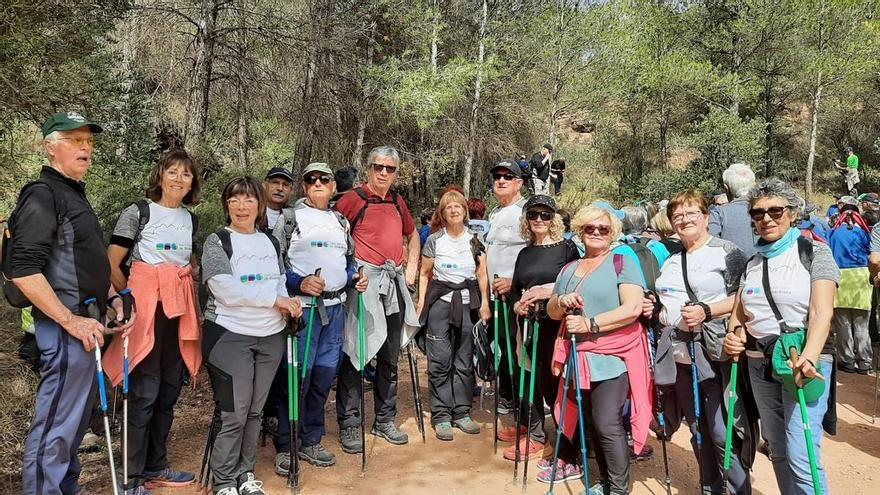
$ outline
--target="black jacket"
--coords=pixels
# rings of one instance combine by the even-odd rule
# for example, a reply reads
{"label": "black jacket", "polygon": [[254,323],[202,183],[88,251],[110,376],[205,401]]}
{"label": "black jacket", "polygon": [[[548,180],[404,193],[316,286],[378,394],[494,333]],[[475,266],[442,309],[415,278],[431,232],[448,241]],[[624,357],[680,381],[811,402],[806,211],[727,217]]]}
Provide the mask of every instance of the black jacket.
{"label": "black jacket", "polygon": [[[67,178],[51,167],[43,166],[39,178],[49,184],[37,184],[28,188],[20,200],[16,215],[11,260],[11,274],[14,279],[40,273],[44,275],[62,304],[76,314],[87,315],[82,303],[86,298],[95,297],[102,312],[105,307],[110,284],[110,266],[101,228],[97,217],[86,197],[83,183]],[[43,313],[34,307],[34,318],[44,318]]]}

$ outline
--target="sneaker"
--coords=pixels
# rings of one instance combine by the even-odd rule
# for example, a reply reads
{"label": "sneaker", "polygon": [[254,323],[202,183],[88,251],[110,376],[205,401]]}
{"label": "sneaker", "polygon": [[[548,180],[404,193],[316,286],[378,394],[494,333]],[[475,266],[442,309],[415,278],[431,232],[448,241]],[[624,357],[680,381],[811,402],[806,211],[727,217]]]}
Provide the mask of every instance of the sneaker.
{"label": "sneaker", "polygon": [[278,452],[275,457],[275,473],[280,476],[286,476],[289,474],[290,464],[290,453],[286,452]]}
{"label": "sneaker", "polygon": [[361,440],[361,430],[359,426],[355,426],[353,427],[349,427],[343,428],[340,432],[340,442],[343,452],[350,454],[357,454],[363,452],[363,444]]}
{"label": "sneaker", "polygon": [[[506,442],[516,442],[517,430],[513,425],[509,427],[500,429],[497,434],[499,441]],[[527,430],[524,426],[520,426],[519,429],[521,435],[525,435]]]}
{"label": "sneaker", "polygon": [[847,373],[855,373],[857,372],[857,368],[853,365],[848,364],[844,363],[839,363],[838,366],[838,370]]}
{"label": "sneaker", "polygon": [[[581,478],[583,475],[579,465],[573,464],[567,464],[560,460],[558,462],[555,479],[553,479],[553,483],[558,483]],[[547,469],[540,472],[537,477],[537,481],[548,484],[551,483],[551,476],[553,473],[553,469]]]}
{"label": "sneaker", "polygon": [[[552,457],[546,457],[548,458],[543,458],[539,460],[536,464],[537,469],[541,471],[548,470],[552,468]],[[557,459],[557,469],[561,469],[565,462]]]}
{"label": "sneaker", "polygon": [[654,450],[650,445],[645,444],[641,452],[641,453],[636,454],[630,446],[630,463],[638,462],[639,461],[648,460],[653,458]]}
{"label": "sneaker", "polygon": [[145,485],[151,489],[158,487],[169,487],[184,486],[195,482],[195,474],[190,472],[180,471],[175,471],[168,467],[158,472],[143,471],[143,476],[145,480]]}
{"label": "sneaker", "polygon": [[435,435],[439,440],[444,441],[453,441],[453,435],[452,424],[449,422],[440,422],[434,426]]}
{"label": "sneaker", "polygon": [[252,472],[247,472],[239,476],[239,480],[238,495],[267,495],[263,488],[263,482],[256,479]]}
{"label": "sneaker", "polygon": [[336,459],[335,455],[329,452],[320,444],[309,446],[301,446],[298,453],[299,458],[317,467],[329,467],[336,464]]}
{"label": "sneaker", "polygon": [[475,435],[480,433],[481,429],[479,425],[475,422],[468,416],[466,416],[461,418],[454,421],[453,425],[465,433]]}
{"label": "sneaker", "polygon": [[393,422],[385,422],[381,423],[374,423],[371,434],[384,438],[385,440],[394,445],[403,445],[408,443],[408,435],[400,430]]}
{"label": "sneaker", "polygon": [[503,415],[510,414],[514,408],[514,404],[512,400],[503,397],[499,397],[499,401],[498,410],[499,414]]}
{"label": "sneaker", "polygon": [[151,495],[149,489],[142,485],[136,487],[127,489],[124,492],[125,495]]}
{"label": "sneaker", "polygon": [[582,495],[605,495],[611,491],[606,491],[604,484],[600,482],[595,484],[589,488],[586,492],[581,492]]}
{"label": "sneaker", "polygon": [[[532,459],[545,456],[544,455],[545,444],[530,439],[526,436],[520,439],[519,458],[520,462],[526,459],[526,445],[528,442],[528,456]],[[512,445],[505,450],[503,456],[505,459],[513,461],[516,460],[516,445]]]}
{"label": "sneaker", "polygon": [[233,487],[227,487],[225,488],[221,489],[214,495],[239,495],[237,488]]}

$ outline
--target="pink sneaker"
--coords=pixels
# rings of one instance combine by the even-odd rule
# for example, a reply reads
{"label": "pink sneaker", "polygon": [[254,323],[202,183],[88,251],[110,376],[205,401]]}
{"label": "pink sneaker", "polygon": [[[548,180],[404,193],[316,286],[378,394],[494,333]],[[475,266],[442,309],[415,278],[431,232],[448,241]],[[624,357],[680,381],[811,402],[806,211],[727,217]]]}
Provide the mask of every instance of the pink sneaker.
{"label": "pink sneaker", "polygon": [[[555,480],[553,480],[554,483],[558,483],[573,480],[577,480],[583,476],[579,465],[571,464],[567,464],[560,460],[557,468]],[[549,484],[551,481],[552,469],[547,469],[542,471],[538,474],[537,479],[540,482]]]}

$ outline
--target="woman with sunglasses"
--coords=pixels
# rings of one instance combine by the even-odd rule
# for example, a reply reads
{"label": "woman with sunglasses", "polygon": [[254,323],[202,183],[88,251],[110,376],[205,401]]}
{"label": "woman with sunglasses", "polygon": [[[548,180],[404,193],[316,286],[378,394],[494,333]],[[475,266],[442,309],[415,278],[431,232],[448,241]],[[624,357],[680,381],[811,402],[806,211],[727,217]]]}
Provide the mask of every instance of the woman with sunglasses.
{"label": "woman with sunglasses", "polygon": [[[630,452],[623,422],[625,402],[630,399],[633,446],[636,452],[641,452],[647,439],[651,420],[650,377],[645,331],[638,319],[642,311],[643,274],[633,257],[612,251],[612,242],[620,237],[622,226],[617,216],[607,208],[591,205],[581,209],[572,220],[572,228],[580,234],[586,249],[585,257],[564,267],[558,276],[546,311],[552,319],[562,321],[552,363],[552,371],[555,376],[562,376],[564,367],[571,365],[570,353],[574,353],[577,367],[570,370],[573,376],[577,370],[578,383],[585,392],[583,416],[589,429],[600,473],[599,483],[587,489],[587,495],[628,495],[630,482]],[[579,422],[577,407],[571,399],[560,394],[557,398],[556,415],[566,406],[564,434],[573,440]],[[575,449],[560,453],[560,459],[566,464],[577,464]],[[576,338],[576,349],[571,348],[570,335]]]}
{"label": "woman with sunglasses", "polygon": [[202,275],[210,293],[205,311],[203,350],[221,422],[212,450],[210,464],[215,495],[263,495],[262,482],[256,479],[254,473],[262,410],[284,351],[285,318],[300,318],[302,311],[299,300],[288,296],[283,262],[276,239],[257,226],[266,224],[266,201],[263,187],[254,177],[246,176],[233,179],[222,189],[221,202],[228,226],[206,238],[202,259]]}
{"label": "woman with sunglasses", "polygon": [[[544,402],[551,404],[555,403],[559,379],[550,372],[552,359],[559,322],[549,318],[543,307],[552,295],[554,282],[563,266],[580,258],[576,245],[570,240],[564,239],[564,226],[555,201],[551,196],[537,195],[530,198],[525,205],[520,227],[522,236],[528,240],[528,245],[517,255],[509,298],[514,312],[520,317],[526,317],[537,311],[539,329],[537,362],[527,367],[526,383],[530,383],[529,372],[536,371],[534,400],[531,416],[531,424],[527,424],[529,404],[526,397],[520,398],[520,427],[522,437],[518,451],[522,460],[528,454],[532,458],[544,450],[547,439],[544,427]],[[557,470],[556,481],[578,478],[581,474],[577,464],[566,464]],[[504,452],[505,459],[515,460],[517,446],[513,445]],[[539,481],[549,483],[551,471],[547,469],[538,475]],[[545,469],[550,467],[550,460],[541,459],[538,468]],[[506,435],[516,437],[516,430],[511,427]],[[571,442],[565,442],[565,449],[572,450]]]}
{"label": "woman with sunglasses", "polygon": [[[773,177],[764,181],[748,193],[749,212],[760,239],[756,244],[757,254],[748,261],[732,312],[724,349],[730,356],[740,356],[740,363],[747,365],[752,390],[760,415],[763,433],[766,437],[780,493],[804,495],[815,493],[798,400],[778,376],[778,369],[770,358],[778,341],[793,335],[806,335],[798,359],[788,359],[789,380],[819,387],[818,392],[806,402],[806,407],[822,493],[829,493],[820,453],[823,425],[833,432],[834,408],[829,406],[833,384],[833,348],[827,345],[837,283],[841,274],[828,247],[822,243],[802,238],[796,226],[798,197],[791,186]],[[808,381],[821,375],[824,379]]]}
{"label": "woman with sunglasses", "polygon": [[478,434],[481,428],[470,417],[475,381],[473,358],[472,311],[478,311],[479,318],[485,322],[490,318],[486,256],[476,234],[467,229],[468,212],[467,199],[456,189],[450,189],[441,196],[436,210],[441,220],[440,229],[427,238],[423,251],[420,273],[418,314],[426,332],[426,348],[431,409],[431,421],[438,439],[445,441],[453,441],[453,426],[468,434]]}
{"label": "woman with sunglasses", "polygon": [[[649,304],[646,316],[658,316],[659,331],[656,335],[655,370],[655,385],[660,387],[667,439],[677,430],[683,415],[689,425],[703,489],[712,493],[751,494],[749,475],[737,455],[732,456],[727,487],[722,487],[723,459],[726,438],[724,392],[730,378],[730,360],[722,352],[723,339],[727,329],[727,318],[732,308],[746,261],[745,255],[731,242],[713,237],[708,233],[709,205],[703,193],[691,190],[677,194],[669,203],[665,212],[683,247],[682,251],[668,258],[656,282],[659,305]],[[698,423],[694,399],[694,369],[699,383],[700,418]],[[747,445],[737,442],[748,455],[744,458],[750,467],[755,452],[749,435]],[[744,411],[740,405],[737,417],[741,419]],[[741,424],[737,431],[749,431]],[[702,436],[698,449],[697,434]]]}

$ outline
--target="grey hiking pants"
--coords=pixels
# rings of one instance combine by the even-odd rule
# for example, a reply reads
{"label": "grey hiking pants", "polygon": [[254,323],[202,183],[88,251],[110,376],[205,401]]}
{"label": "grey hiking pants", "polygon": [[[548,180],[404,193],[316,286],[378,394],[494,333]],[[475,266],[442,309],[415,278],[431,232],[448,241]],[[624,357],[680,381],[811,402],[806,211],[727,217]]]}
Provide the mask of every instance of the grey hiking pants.
{"label": "grey hiking pants", "polygon": [[869,311],[865,310],[846,308],[835,308],[832,320],[832,328],[835,332],[839,364],[851,366],[861,369],[870,369],[872,365],[872,351],[869,333]]}
{"label": "grey hiking pants", "polygon": [[206,320],[204,324],[203,352],[214,392],[214,399],[221,412],[221,426],[214,443],[209,466],[213,474],[215,493],[224,488],[238,485],[237,479],[241,474],[254,471],[263,406],[285,349],[285,333],[281,332],[265,337],[256,337],[237,334],[229,331],[213,322]]}

